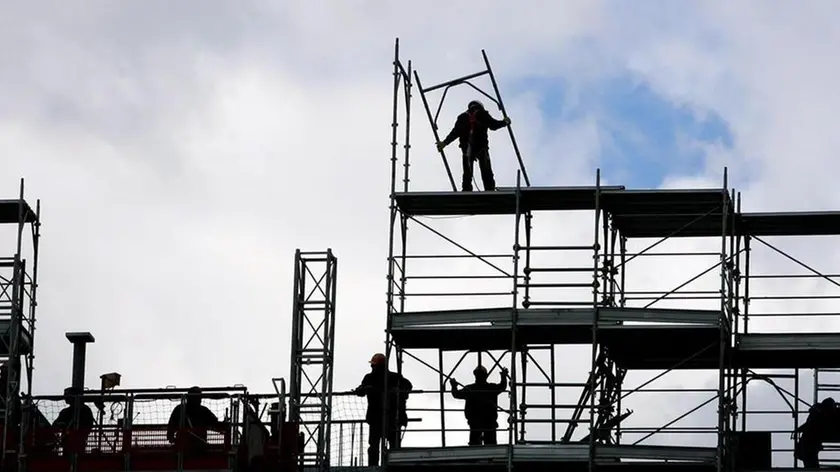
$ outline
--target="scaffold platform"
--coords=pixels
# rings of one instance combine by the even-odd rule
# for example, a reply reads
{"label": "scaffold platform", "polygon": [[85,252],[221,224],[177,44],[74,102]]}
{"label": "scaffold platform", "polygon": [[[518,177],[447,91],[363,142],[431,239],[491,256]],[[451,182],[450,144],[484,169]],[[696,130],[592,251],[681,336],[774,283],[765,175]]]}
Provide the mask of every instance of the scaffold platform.
{"label": "scaffold platform", "polygon": [[37,221],[37,214],[32,209],[27,202],[19,199],[10,200],[0,200],[0,224],[8,224],[21,222],[21,214],[23,214],[24,218],[22,222],[27,223],[33,223]]}
{"label": "scaffold platform", "polygon": [[737,335],[736,365],[743,368],[755,369],[814,368],[840,368],[840,333],[749,333]]}
{"label": "scaffold platform", "polygon": [[[451,467],[466,471],[471,470],[506,470],[510,451],[515,470],[543,471],[554,470],[587,470],[590,448],[589,443],[568,443],[564,444],[518,444],[511,447],[507,445],[474,447],[422,448],[404,448],[393,450],[389,453],[387,465],[389,470],[396,471],[427,470],[443,467]],[[624,471],[658,469],[662,468],[675,471],[714,471],[716,456],[716,448],[699,447],[608,445],[598,444],[595,448],[595,464],[597,468],[619,466]]]}
{"label": "scaffold platform", "polygon": [[[635,308],[598,308],[598,340],[609,348],[613,359],[622,367],[642,369],[668,369],[677,365],[685,369],[715,369],[719,364],[719,350],[710,348],[716,346],[720,339],[720,311],[709,310],[647,309]],[[404,348],[415,349],[466,350],[471,351],[509,349],[512,344],[511,330],[513,313],[510,308],[484,309],[405,313],[392,316],[391,331],[394,341]],[[592,344],[595,309],[582,308],[578,309],[521,309],[516,312],[516,346]]]}
{"label": "scaffold platform", "polygon": [[[411,216],[497,215],[511,215],[517,212],[517,190],[513,188],[500,188],[492,192],[404,192],[395,194],[394,198],[399,209],[403,214]],[[596,197],[599,187],[525,187],[519,189],[519,213],[529,211],[592,210],[596,209]],[[600,187],[601,192],[608,190],[622,190],[624,186]]]}

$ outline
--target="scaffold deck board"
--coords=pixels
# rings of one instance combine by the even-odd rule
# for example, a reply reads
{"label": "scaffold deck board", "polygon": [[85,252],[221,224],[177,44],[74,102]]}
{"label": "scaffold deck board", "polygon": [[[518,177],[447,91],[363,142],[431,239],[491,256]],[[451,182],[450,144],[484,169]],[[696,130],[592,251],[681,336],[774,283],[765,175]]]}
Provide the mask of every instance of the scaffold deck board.
{"label": "scaffold deck board", "polygon": [[[625,348],[638,353],[658,352],[663,360],[684,354],[700,344],[720,339],[717,327],[718,312],[698,310],[621,308],[600,308],[599,336],[603,342],[613,344],[617,352],[622,352]],[[484,309],[456,310],[396,314],[392,317],[391,332],[394,341],[403,348],[412,349],[471,350],[508,350],[512,345],[511,329],[513,312],[511,308],[488,308]],[[516,338],[518,346],[532,345],[591,344],[594,310],[590,308],[574,309],[521,309],[517,311],[517,323]],[[633,346],[632,337],[643,339],[646,344],[639,348]],[[647,322],[635,325],[619,325],[620,322]],[[670,345],[662,339],[675,342]]]}
{"label": "scaffold deck board", "polygon": [[[717,369],[720,364],[720,343],[721,333],[719,327],[699,325],[675,325],[622,325],[600,328],[598,332],[598,340],[609,349],[610,357],[622,368],[645,370],[688,369]],[[730,350],[726,349],[725,355],[730,355]]]}
{"label": "scaffold deck board", "polygon": [[[669,470],[692,470],[686,467],[702,465],[713,466],[716,459],[716,448],[692,447],[612,445],[597,445],[595,451],[595,463],[599,466],[619,467],[623,470],[629,470],[636,466],[647,470],[651,467],[667,466]],[[422,467],[442,467],[451,466],[466,469],[491,470],[495,467],[504,467],[507,463],[509,446],[497,446],[430,448],[401,448],[389,452],[388,463],[389,470],[404,470]],[[564,471],[579,464],[585,470],[589,455],[589,445],[578,443],[537,445],[527,444],[513,446],[512,457],[515,467],[525,470],[544,470],[548,468],[556,468],[562,464]]]}
{"label": "scaffold deck board", "polygon": [[[20,221],[21,201],[17,199],[13,200],[0,200],[0,224],[18,223]],[[25,223],[32,223],[36,221],[36,216],[29,205],[24,200],[23,204],[23,208]]]}
{"label": "scaffold deck board", "polygon": [[834,211],[832,212],[796,212],[774,213],[743,213],[740,217],[741,223],[740,232],[745,235],[759,236],[805,236],[828,235],[840,235],[840,212]]}
{"label": "scaffold deck board", "polygon": [[[401,212],[407,215],[418,216],[488,215],[510,215],[516,213],[516,188],[500,188],[493,192],[400,192],[395,195],[396,204]],[[525,187],[520,189],[519,203],[520,211],[595,210],[596,206],[596,194],[598,187]],[[610,190],[622,190],[623,186],[613,186],[609,187],[601,187],[601,191]]]}
{"label": "scaffold deck board", "polygon": [[670,189],[605,191],[602,195],[602,206],[612,217],[614,226],[621,231],[623,236],[634,238],[702,237],[723,236],[723,202],[727,201],[727,234],[732,234],[734,210],[728,193],[723,188],[716,189],[676,190]]}
{"label": "scaffold deck board", "polygon": [[840,333],[755,333],[738,335],[737,342],[736,362],[738,366],[746,368],[840,368]]}

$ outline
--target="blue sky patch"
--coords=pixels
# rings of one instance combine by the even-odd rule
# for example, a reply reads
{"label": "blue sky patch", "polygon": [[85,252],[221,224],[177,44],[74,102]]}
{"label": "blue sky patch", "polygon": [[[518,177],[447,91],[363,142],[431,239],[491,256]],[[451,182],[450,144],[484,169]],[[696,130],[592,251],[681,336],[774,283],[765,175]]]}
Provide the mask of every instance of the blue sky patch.
{"label": "blue sky patch", "polygon": [[564,79],[530,79],[513,84],[510,91],[515,93],[523,90],[537,91],[541,97],[540,108],[548,129],[555,129],[569,122],[587,117],[596,121],[602,150],[599,165],[607,179],[635,188],[657,188],[667,176],[696,174],[704,168],[705,154],[701,146],[707,143],[732,148],[733,138],[730,129],[721,117],[711,112],[700,113],[685,106],[678,105],[657,93],[645,84],[637,81],[628,76],[589,84],[584,88],[572,88]]}

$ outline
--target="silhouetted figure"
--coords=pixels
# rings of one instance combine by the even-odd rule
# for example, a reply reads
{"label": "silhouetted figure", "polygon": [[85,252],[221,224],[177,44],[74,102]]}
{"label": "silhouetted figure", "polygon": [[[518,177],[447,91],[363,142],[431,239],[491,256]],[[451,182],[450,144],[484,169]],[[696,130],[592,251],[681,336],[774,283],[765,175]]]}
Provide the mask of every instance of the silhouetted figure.
{"label": "silhouetted figure", "polygon": [[[375,354],[370,361],[372,371],[364,376],[360,386],[353,391],[359,396],[366,396],[368,404],[366,415],[366,422],[369,426],[369,439],[368,458],[370,466],[379,466],[380,443],[383,436],[387,439],[389,448],[398,448],[401,434],[401,428],[407,424],[406,404],[409,393],[413,387],[412,383],[399,374],[388,370],[385,354]],[[383,398],[385,385],[386,374],[387,378],[388,395]],[[385,414],[385,431],[383,431],[383,414]]]}
{"label": "silhouetted figure", "polygon": [[436,145],[439,151],[457,139],[462,153],[462,164],[463,168],[462,183],[462,191],[468,192],[472,190],[474,161],[478,160],[484,191],[494,191],[496,187],[489,154],[489,147],[488,130],[498,130],[510,124],[510,118],[506,117],[502,120],[496,120],[486,110],[481,102],[475,100],[468,103],[468,109],[457,117],[454,127],[443,141]]}
{"label": "silhouetted figure", "polygon": [[453,397],[465,400],[464,412],[470,429],[469,445],[497,445],[496,430],[498,426],[498,395],[507,389],[508,372],[506,368],[501,368],[501,382],[497,384],[487,382],[488,372],[483,366],[479,365],[474,369],[475,383],[466,386],[459,390],[455,379],[451,377],[450,382]]}
{"label": "silhouetted figure", "polygon": [[168,423],[167,438],[170,443],[177,444],[183,447],[186,452],[196,453],[205,451],[207,447],[207,436],[208,430],[223,432],[227,425],[220,421],[213,412],[201,403],[201,391],[199,387],[193,387],[188,390],[186,402],[175,407],[172,412]]}
{"label": "silhouetted figure", "polygon": [[804,468],[819,468],[818,455],[826,438],[833,435],[833,430],[839,426],[840,412],[833,398],[829,397],[811,408],[805,423],[796,430],[801,433],[795,452],[795,458],[803,462]]}
{"label": "silhouetted figure", "polygon": [[94,416],[90,407],[83,402],[81,396],[83,394],[82,390],[74,387],[69,387],[64,390],[64,400],[68,406],[61,410],[58,416],[53,423],[53,427],[60,430],[62,435],[61,443],[63,454],[84,453],[88,438],[94,425]]}

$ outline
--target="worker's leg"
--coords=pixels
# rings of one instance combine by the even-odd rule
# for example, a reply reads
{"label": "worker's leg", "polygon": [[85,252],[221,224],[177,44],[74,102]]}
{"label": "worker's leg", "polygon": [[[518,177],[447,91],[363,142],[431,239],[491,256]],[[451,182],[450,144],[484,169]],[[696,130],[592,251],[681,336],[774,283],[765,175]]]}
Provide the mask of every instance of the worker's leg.
{"label": "worker's leg", "polygon": [[473,190],[472,184],[473,176],[473,159],[466,153],[462,153],[462,166],[463,170],[462,177],[462,191],[469,192]]}
{"label": "worker's leg", "polygon": [[381,421],[374,421],[373,423],[369,423],[369,437],[368,460],[368,466],[379,466],[379,459],[380,445],[382,437],[382,426]]}
{"label": "worker's leg", "polygon": [[469,426],[469,437],[468,446],[477,446],[482,444],[482,430],[474,424],[470,423]]}
{"label": "worker's leg", "polygon": [[497,433],[495,428],[489,427],[483,431],[483,443],[486,445],[497,445]]}
{"label": "worker's leg", "polygon": [[389,425],[388,429],[389,429],[387,438],[388,440],[388,445],[389,449],[396,449],[400,447],[401,433],[401,428],[396,425]]}
{"label": "worker's leg", "polygon": [[492,166],[488,150],[485,150],[478,153],[477,157],[480,169],[484,191],[495,191],[496,187]]}

